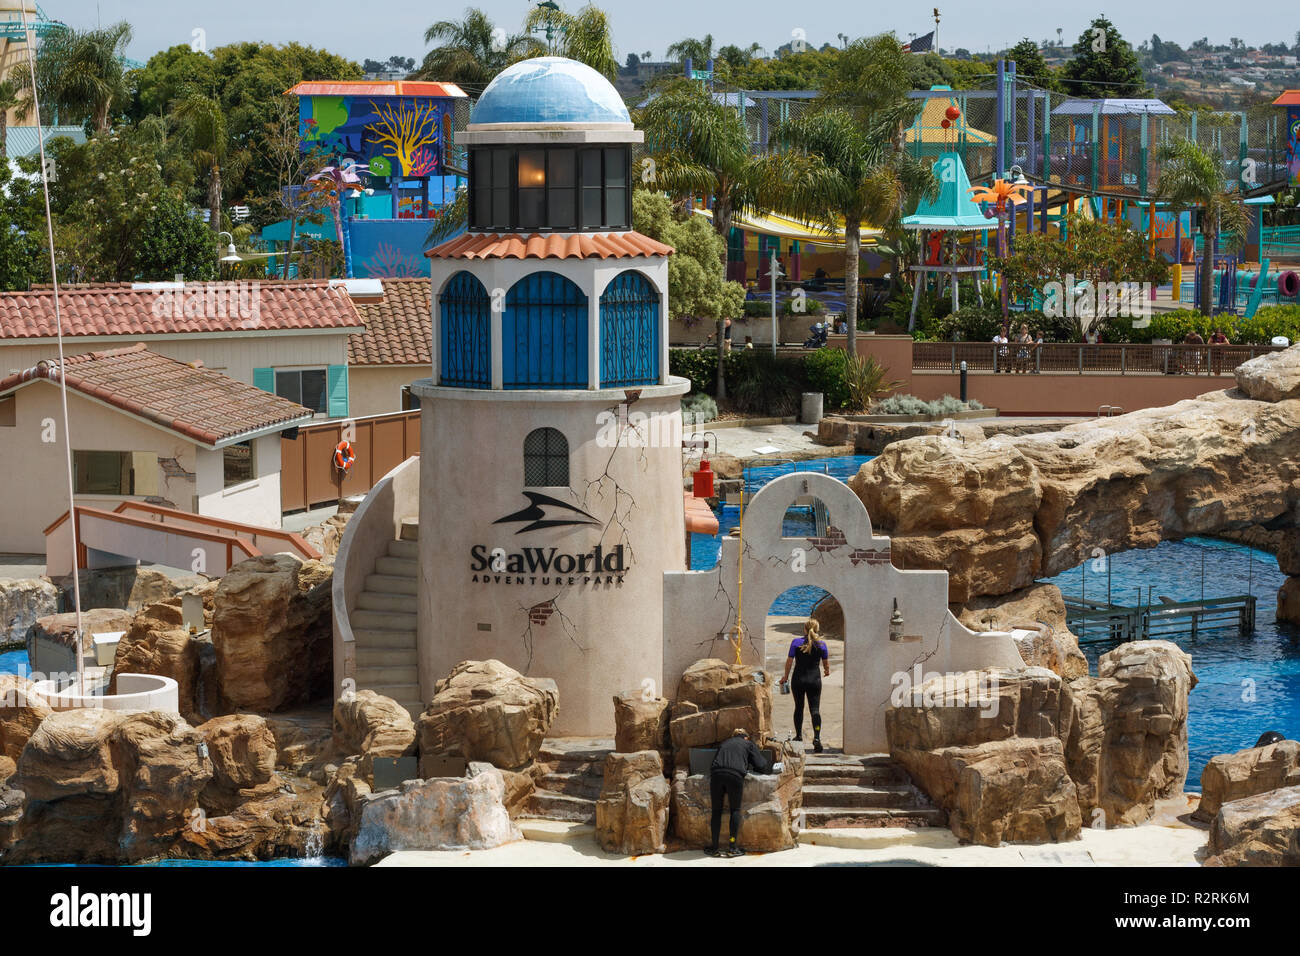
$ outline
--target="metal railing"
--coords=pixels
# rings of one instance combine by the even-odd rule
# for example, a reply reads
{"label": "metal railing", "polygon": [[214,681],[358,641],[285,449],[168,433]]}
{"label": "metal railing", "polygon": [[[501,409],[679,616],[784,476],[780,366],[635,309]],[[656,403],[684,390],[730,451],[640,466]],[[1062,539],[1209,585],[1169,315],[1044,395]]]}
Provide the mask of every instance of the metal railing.
{"label": "metal railing", "polygon": [[1048,343],[1023,349],[1015,343],[1007,344],[956,342],[915,342],[912,348],[912,370],[959,373],[963,362],[969,372],[1073,374],[1188,374],[1210,376],[1230,376],[1240,363],[1279,350],[1282,346],[1232,345]]}

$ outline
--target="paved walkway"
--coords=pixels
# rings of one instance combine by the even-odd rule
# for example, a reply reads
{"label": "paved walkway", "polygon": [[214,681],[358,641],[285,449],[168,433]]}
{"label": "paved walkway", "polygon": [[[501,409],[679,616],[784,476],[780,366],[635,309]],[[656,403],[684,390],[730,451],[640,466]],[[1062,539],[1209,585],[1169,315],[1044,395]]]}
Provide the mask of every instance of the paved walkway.
{"label": "paved walkway", "polygon": [[718,441],[718,448],[722,453],[745,459],[760,457],[820,457],[843,454],[845,449],[819,445],[805,435],[806,431],[816,433],[816,426],[795,423],[721,428],[711,431]]}

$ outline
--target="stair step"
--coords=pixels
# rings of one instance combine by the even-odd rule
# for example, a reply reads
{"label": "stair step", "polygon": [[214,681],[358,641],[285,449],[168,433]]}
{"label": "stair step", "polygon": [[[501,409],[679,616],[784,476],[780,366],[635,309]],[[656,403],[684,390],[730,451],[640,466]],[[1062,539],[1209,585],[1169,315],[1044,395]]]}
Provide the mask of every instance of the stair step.
{"label": "stair step", "polygon": [[418,669],[418,654],[414,647],[391,648],[361,645],[356,648],[355,660],[357,668],[392,667],[413,667]]}
{"label": "stair step", "polygon": [[403,540],[418,540],[419,536],[419,521],[418,516],[408,516],[403,518],[401,523],[400,538]]}
{"label": "stair step", "polygon": [[418,615],[414,613],[408,613],[368,610],[354,610],[351,615],[351,620],[354,627],[373,629],[408,631],[415,631],[418,626]]}
{"label": "stair step", "polygon": [[358,597],[356,609],[414,614],[418,614],[418,596],[413,594],[394,594],[365,590]]}
{"label": "stair step", "polygon": [[389,542],[388,549],[388,555],[394,557],[412,559],[418,559],[418,550],[419,544],[418,540],[402,539],[397,539]]}
{"label": "stair step", "polygon": [[862,808],[851,807],[813,808],[806,807],[802,809],[803,824],[805,828],[896,826],[923,827],[927,826],[942,827],[946,825],[946,815],[943,810],[935,808]]}
{"label": "stair step", "polygon": [[602,790],[603,777],[560,773],[546,773],[537,782],[538,787],[549,792],[595,800]]}
{"label": "stair step", "polygon": [[408,631],[384,629],[362,628],[354,628],[353,632],[357,650],[362,648],[401,649],[415,649],[417,645],[417,639],[415,630]]}
{"label": "stair step", "polygon": [[402,558],[387,556],[381,556],[375,562],[375,572],[379,574],[400,576],[418,580],[418,572],[419,568],[417,559]]}
{"label": "stair step", "polygon": [[910,784],[905,772],[893,765],[882,766],[832,765],[805,764],[804,773],[805,784],[826,785],[885,786]]}
{"label": "stair step", "polygon": [[365,591],[376,593],[414,595],[418,593],[419,582],[417,578],[403,575],[381,574],[371,574],[366,576],[364,583]]}
{"label": "stair step", "polygon": [[358,689],[368,689],[394,700],[408,708],[416,707],[414,714],[423,711],[423,706],[420,702],[420,695],[418,683],[376,682],[365,683],[358,675]]}
{"label": "stair step", "polygon": [[405,685],[418,686],[418,667],[412,664],[393,666],[356,666],[355,676],[358,686],[376,689],[378,685]]}
{"label": "stair step", "polygon": [[537,760],[549,764],[598,764],[603,769],[604,762],[609,753],[613,751],[612,740],[609,746],[577,747],[573,748],[556,746],[551,744],[547,741],[543,741]]}
{"label": "stair step", "polygon": [[595,815],[595,800],[539,789],[533,792],[526,815],[546,819],[570,822],[591,822]]}
{"label": "stair step", "polygon": [[804,809],[856,808],[904,808],[916,806],[919,793],[910,785],[878,787],[868,787],[852,785],[809,785],[805,783],[802,790]]}

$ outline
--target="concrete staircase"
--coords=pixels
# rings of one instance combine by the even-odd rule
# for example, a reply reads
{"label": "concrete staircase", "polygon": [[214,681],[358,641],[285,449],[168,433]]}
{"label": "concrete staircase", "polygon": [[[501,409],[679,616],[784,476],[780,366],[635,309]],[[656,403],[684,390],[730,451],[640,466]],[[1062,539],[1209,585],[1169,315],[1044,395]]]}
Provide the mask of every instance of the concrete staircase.
{"label": "concrete staircase", "polygon": [[595,816],[595,802],[602,788],[605,758],[613,750],[613,738],[566,738],[544,740],[534,766],[535,789],[524,817],[566,822],[592,823]]}
{"label": "concrete staircase", "polygon": [[418,518],[403,519],[401,537],[389,543],[387,555],[378,558],[373,573],[366,576],[364,587],[350,616],[355,641],[357,689],[370,689],[396,700],[417,719],[425,707],[419,691],[417,637],[419,571],[418,566]]}
{"label": "concrete staircase", "polygon": [[803,817],[802,827],[807,829],[849,827],[926,827],[947,825],[945,812],[931,804],[926,796],[912,784],[906,773],[886,755],[855,756],[838,753],[809,754],[805,762],[802,805]]}

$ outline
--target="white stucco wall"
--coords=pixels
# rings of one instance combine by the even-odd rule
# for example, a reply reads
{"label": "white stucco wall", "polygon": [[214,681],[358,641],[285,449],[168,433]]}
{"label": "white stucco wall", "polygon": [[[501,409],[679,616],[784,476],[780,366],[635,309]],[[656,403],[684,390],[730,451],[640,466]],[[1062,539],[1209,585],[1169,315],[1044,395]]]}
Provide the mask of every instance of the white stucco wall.
{"label": "white stucco wall", "polygon": [[429,377],[430,365],[400,365],[382,366],[368,365],[350,366],[349,371],[349,386],[350,406],[352,417],[356,418],[402,411],[402,388],[417,380]]}
{"label": "white stucco wall", "polygon": [[273,528],[281,528],[280,470],[281,440],[278,433],[254,439],[254,479],[224,489],[223,450],[197,449],[196,490],[199,514]]}
{"label": "white stucco wall", "polygon": [[[852,754],[887,751],[884,717],[897,674],[912,674],[919,664],[923,673],[960,671],[989,666],[1024,667],[1010,633],[971,633],[949,613],[947,571],[900,571],[889,562],[890,539],[874,535],[866,508],[845,484],[822,474],[799,472],[773,480],[751,499],[744,514],[743,539],[723,538],[719,566],[709,571],[669,572],[664,575],[664,675],[670,698],[684,669],[700,658],[734,659],[735,648],[727,639],[737,623],[737,607],[743,628],[742,660],[759,666],[766,658],[765,620],[773,601],[791,587],[813,585],[829,591],[845,610],[844,749]],[[843,541],[781,537],[784,514],[797,499],[806,496],[818,497],[828,508],[830,525],[843,532]],[[895,643],[888,639],[894,598],[904,616],[904,636],[918,639]],[[743,603],[739,600],[738,573],[743,548]]]}

